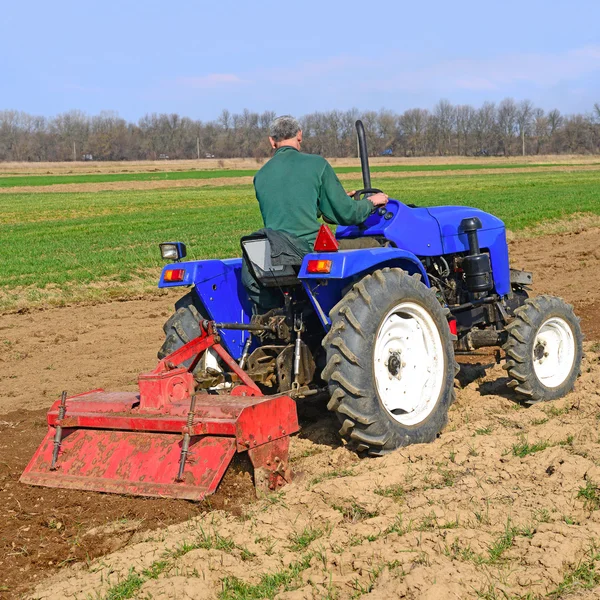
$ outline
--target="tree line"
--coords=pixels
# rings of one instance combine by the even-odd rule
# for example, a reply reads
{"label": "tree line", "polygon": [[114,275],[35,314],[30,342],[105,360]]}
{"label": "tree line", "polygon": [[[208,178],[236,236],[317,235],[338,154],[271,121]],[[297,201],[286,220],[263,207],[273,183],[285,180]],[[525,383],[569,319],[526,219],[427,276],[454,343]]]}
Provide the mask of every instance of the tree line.
{"label": "tree line", "polygon": [[[301,118],[304,135],[303,150],[329,157],[356,156],[355,120],[361,117],[366,127],[370,155],[416,156],[477,155],[503,156],[569,153],[594,154],[600,152],[600,103],[596,103],[589,113],[564,115],[557,109],[547,112],[526,100],[519,102],[507,97],[498,104],[487,102],[477,108],[469,105],[455,105],[446,100],[439,101],[432,110],[413,108],[400,114],[384,109],[379,111],[337,110],[307,114]],[[269,124],[276,115],[273,111],[232,113],[224,109],[216,120],[204,122],[175,114],[146,114],[136,123],[126,121],[115,112],[105,111],[93,116],[74,110],[48,118],[13,110],[0,111],[0,161],[133,160],[252,157],[260,161],[272,153],[267,137]]]}

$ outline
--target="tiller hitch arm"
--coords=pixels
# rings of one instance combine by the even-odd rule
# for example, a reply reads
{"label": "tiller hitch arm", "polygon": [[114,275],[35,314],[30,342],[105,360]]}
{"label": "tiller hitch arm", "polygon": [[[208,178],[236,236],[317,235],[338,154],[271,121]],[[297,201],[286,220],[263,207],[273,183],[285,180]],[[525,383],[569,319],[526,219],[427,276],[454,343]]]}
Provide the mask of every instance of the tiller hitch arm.
{"label": "tiller hitch arm", "polygon": [[[299,430],[295,401],[287,395],[264,396],[256,385],[221,345],[213,323],[201,322],[201,335],[160,361],[154,370],[138,376],[139,393],[109,392],[100,389],[56,401],[47,414],[48,432],[21,477],[22,482],[41,486],[199,500],[215,491],[235,453],[247,451],[254,467],[257,493],[265,493],[283,485],[291,479],[289,464],[289,436]],[[204,352],[211,348],[240,383],[227,394],[196,393],[193,371]],[[190,360],[188,368],[182,365]]]}

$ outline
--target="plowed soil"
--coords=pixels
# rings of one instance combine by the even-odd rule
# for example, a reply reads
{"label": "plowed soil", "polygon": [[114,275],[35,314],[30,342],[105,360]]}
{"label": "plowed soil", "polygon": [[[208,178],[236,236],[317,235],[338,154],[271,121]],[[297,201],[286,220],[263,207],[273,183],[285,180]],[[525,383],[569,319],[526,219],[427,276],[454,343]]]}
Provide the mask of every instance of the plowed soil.
{"label": "plowed soil", "polygon": [[300,476],[280,494],[257,503],[246,464],[237,464],[228,473],[217,494],[203,504],[27,487],[17,479],[45,433],[44,411],[65,388],[70,394],[94,388],[133,390],[138,372],[152,368],[162,339],[162,327],[177,295],[134,301],[0,316],[0,598],[174,598],[313,598],[350,598],[368,594],[372,598],[542,597],[550,593],[557,597],[574,590],[593,598],[594,591],[583,591],[600,582],[596,567],[600,529],[600,446],[597,425],[600,414],[600,292],[596,289],[600,269],[600,228],[511,242],[512,264],[535,272],[535,293],[556,293],[574,304],[587,338],[583,373],[574,393],[563,400],[523,409],[505,386],[505,373],[491,355],[480,354],[464,362],[458,378],[457,401],[450,410],[450,422],[436,443],[405,448],[378,460],[360,460],[338,442],[336,422],[316,403],[301,406],[302,433],[292,440],[292,459]]}
{"label": "plowed soil", "polygon": [[[253,176],[241,176],[239,177],[225,177],[206,179],[193,179],[157,181],[128,181],[85,183],[70,183],[39,186],[25,186],[0,188],[0,194],[28,193],[33,194],[71,192],[75,193],[86,192],[133,190],[148,190],[178,188],[189,188],[243,185],[250,185],[253,180]],[[403,172],[391,171],[377,172],[377,178],[393,178],[391,179],[422,177],[445,177],[449,175],[456,177],[466,177],[471,175],[494,174],[494,170],[466,169],[458,172],[451,170],[429,171],[411,171]],[[543,172],[597,171],[597,164],[585,165],[586,164],[571,165],[567,163],[559,166],[545,167]],[[502,174],[529,173],[539,171],[537,167],[502,168]],[[360,173],[343,173],[338,176],[341,181],[355,181],[360,178]]]}
{"label": "plowed soil", "polygon": [[[230,169],[258,169],[267,159],[247,159],[160,160],[152,161],[97,161],[41,162],[37,163],[27,162],[0,162],[0,176],[19,175],[64,175],[71,174],[149,172]],[[492,157],[416,157],[412,158],[400,157],[370,157],[369,162],[373,166],[405,164],[412,165],[470,164],[476,163],[487,164],[508,164],[513,163],[522,164],[526,163],[581,164],[597,162],[597,157],[580,155],[534,155],[536,156]],[[332,158],[328,161],[335,166],[360,166],[359,158]]]}

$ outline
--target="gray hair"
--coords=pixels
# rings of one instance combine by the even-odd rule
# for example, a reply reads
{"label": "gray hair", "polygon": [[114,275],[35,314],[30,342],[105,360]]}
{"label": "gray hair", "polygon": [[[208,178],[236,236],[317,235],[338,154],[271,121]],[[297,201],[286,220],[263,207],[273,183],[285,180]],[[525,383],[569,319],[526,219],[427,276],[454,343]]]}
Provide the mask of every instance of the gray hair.
{"label": "gray hair", "polygon": [[279,142],[290,139],[295,137],[297,133],[302,129],[297,119],[289,115],[284,115],[276,118],[271,122],[269,129],[269,135],[277,142]]}

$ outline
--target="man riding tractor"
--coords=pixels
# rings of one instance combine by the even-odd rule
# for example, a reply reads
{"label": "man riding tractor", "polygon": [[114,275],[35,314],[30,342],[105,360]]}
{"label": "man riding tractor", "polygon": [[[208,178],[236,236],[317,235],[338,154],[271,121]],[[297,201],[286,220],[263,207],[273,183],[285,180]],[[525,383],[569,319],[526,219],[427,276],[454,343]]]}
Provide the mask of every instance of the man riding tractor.
{"label": "man riding tractor", "polygon": [[[254,186],[265,228],[258,234],[266,234],[269,239],[273,264],[300,264],[304,256],[311,252],[320,226],[318,220],[321,216],[328,222],[340,225],[358,225],[364,222],[375,208],[387,205],[388,196],[380,191],[366,198],[353,200],[356,191],[346,192],[331,166],[322,156],[300,153],[303,136],[299,121],[288,115],[275,118],[270,126],[270,143],[276,154],[258,171],[254,179]],[[257,311],[262,313],[281,305],[281,296],[274,289],[261,286],[245,263],[241,279]]]}

